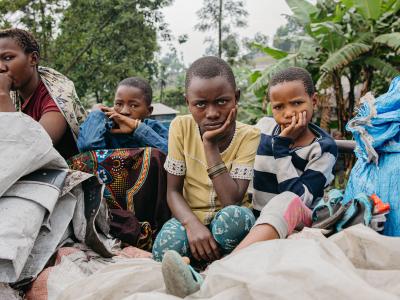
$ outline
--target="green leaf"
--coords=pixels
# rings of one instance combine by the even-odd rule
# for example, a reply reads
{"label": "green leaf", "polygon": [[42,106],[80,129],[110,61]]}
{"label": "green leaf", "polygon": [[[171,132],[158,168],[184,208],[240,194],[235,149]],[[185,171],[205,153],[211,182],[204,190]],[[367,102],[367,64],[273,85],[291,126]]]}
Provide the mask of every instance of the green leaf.
{"label": "green leaf", "polygon": [[322,22],[318,23],[314,23],[310,25],[311,30],[310,34],[318,41],[322,48],[327,50],[332,53],[343,46],[345,42],[345,38],[342,31],[341,27],[337,24],[332,22]]}
{"label": "green leaf", "polygon": [[318,10],[314,5],[309,2],[305,0],[286,0],[286,2],[292,11],[294,15],[294,16],[300,24],[304,25],[310,23],[310,15],[314,13],[318,12]]}
{"label": "green leaf", "polygon": [[257,43],[251,43],[253,44],[251,45],[260,50],[273,58],[278,60],[283,58],[287,56],[288,54],[287,52],[280,50],[264,46],[261,45]]}
{"label": "green leaf", "polygon": [[393,66],[389,63],[382,60],[378,58],[373,57],[369,57],[364,60],[364,64],[371,66],[378,71],[384,76],[390,79],[392,79],[400,74],[399,70],[398,70]]}
{"label": "green leaf", "polygon": [[320,68],[323,72],[329,72],[340,69],[348,65],[362,54],[367,52],[372,49],[372,46],[367,45],[362,43],[351,43],[346,45],[331,55],[328,59]]}
{"label": "green leaf", "polygon": [[400,32],[396,32],[392,33],[384,34],[380,35],[374,39],[374,42],[378,44],[382,44],[386,45],[391,48],[398,52],[400,51]]}
{"label": "green leaf", "polygon": [[257,70],[255,71],[250,74],[249,80],[252,84],[253,83],[261,76],[261,71]]}
{"label": "green leaf", "polygon": [[317,51],[318,45],[314,40],[310,38],[311,39],[304,39],[301,43],[298,51],[300,55],[306,58],[312,58],[317,56]]}
{"label": "green leaf", "polygon": [[253,92],[253,93],[259,90],[265,86],[266,88],[268,85],[268,83],[272,75],[279,71],[296,64],[296,59],[298,55],[297,53],[295,54],[290,54],[286,57],[282,59],[267,67],[260,73],[262,74],[253,84],[248,87],[249,91]]}
{"label": "green leaf", "polygon": [[353,0],[354,5],[356,9],[364,18],[368,19],[377,20],[382,14],[382,0]]}

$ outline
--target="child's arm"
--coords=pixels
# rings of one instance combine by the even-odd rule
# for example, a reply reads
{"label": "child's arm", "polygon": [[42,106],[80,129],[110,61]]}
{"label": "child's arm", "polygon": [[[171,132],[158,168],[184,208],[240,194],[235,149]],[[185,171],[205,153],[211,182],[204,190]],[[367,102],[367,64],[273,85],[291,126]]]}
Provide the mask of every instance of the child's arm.
{"label": "child's arm", "polygon": [[200,222],[200,221],[194,214],[184,199],[182,194],[184,181],[184,176],[178,176],[168,173],[167,178],[167,201],[172,213],[174,217],[180,221],[185,228],[188,238],[191,252],[195,259],[199,260],[203,259],[207,261],[212,261],[218,259],[220,256],[217,244],[208,228]]}
{"label": "child's arm", "polygon": [[164,153],[168,153],[168,130],[163,126],[157,122],[152,122],[152,127],[142,122],[132,133],[133,138],[140,142],[141,145],[146,146],[157,148],[164,152]]}
{"label": "child's arm", "polygon": [[[249,180],[233,178],[231,176],[228,172],[225,172],[211,179],[219,200],[223,206],[234,205],[239,203],[242,201],[249,184]],[[221,128],[211,131],[206,131],[203,135],[203,142],[207,163],[209,168],[217,165],[223,162],[221,156],[218,145],[218,142],[222,136],[228,132],[230,132],[235,125],[236,108],[234,108],[229,115],[225,123]]]}
{"label": "child's arm", "polygon": [[80,127],[77,143],[78,148],[80,152],[83,152],[92,150],[105,149],[107,148],[106,141],[105,137],[107,129],[107,123],[109,120],[103,112],[99,110],[93,110],[88,116],[84,123]]}
{"label": "child's arm", "polygon": [[278,186],[278,191],[281,193],[285,191],[290,191],[300,196],[306,205],[311,205],[314,199],[323,195],[323,191],[329,180],[330,182],[332,170],[336,161],[336,146],[333,141],[331,144],[327,139],[327,145],[324,146],[324,151],[317,142],[311,149],[312,153],[307,156],[312,157],[308,162],[303,173],[299,176],[295,167],[292,162],[292,157],[289,151],[292,140],[284,137],[277,136],[273,138],[273,154],[275,158]]}

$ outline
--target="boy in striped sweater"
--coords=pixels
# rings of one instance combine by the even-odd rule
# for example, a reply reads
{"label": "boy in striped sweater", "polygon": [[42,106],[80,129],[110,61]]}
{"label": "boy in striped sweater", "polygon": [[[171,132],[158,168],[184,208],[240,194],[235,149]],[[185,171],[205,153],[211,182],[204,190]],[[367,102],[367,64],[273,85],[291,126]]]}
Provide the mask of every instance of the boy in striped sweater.
{"label": "boy in striped sweater", "polygon": [[265,117],[258,122],[257,126],[261,131],[261,139],[254,165],[254,186],[253,203],[255,212],[259,217],[255,225],[247,236],[238,246],[235,250],[236,251],[256,242],[280,238],[285,238],[292,233],[294,229],[300,225],[311,226],[311,210],[317,199],[323,196],[323,190],[333,179],[332,171],[337,157],[337,148],[335,143],[328,133],[311,122],[314,108],[316,104],[316,95],[311,76],[306,70],[301,68],[291,67],[275,74],[269,84],[269,96],[273,114],[273,118]]}

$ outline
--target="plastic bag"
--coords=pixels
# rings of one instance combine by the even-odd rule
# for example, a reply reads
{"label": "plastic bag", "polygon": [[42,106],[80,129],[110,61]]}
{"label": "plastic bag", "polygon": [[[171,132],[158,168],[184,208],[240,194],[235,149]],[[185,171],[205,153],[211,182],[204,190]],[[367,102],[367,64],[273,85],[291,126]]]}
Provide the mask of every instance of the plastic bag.
{"label": "plastic bag", "polygon": [[358,113],[347,125],[346,129],[352,133],[357,144],[355,151],[357,157],[357,161],[351,172],[348,184],[345,191],[344,199],[344,203],[348,202],[352,199],[359,193],[363,192],[369,195],[376,193],[385,203],[390,203],[391,210],[388,215],[384,230],[384,235],[395,236],[400,236],[400,209],[399,205],[400,201],[400,75],[391,82],[388,92],[380,96],[376,100],[370,93],[363,97],[363,103],[360,108]]}

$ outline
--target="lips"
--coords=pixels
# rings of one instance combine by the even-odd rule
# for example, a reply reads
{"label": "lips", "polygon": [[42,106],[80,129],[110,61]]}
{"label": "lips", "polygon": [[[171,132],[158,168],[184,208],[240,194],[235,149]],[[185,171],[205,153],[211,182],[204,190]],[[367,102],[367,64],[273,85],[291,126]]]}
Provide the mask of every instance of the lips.
{"label": "lips", "polygon": [[215,123],[208,123],[203,125],[203,127],[207,130],[214,130],[219,128],[224,124],[221,122],[217,122]]}

